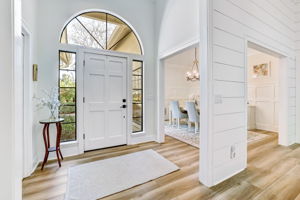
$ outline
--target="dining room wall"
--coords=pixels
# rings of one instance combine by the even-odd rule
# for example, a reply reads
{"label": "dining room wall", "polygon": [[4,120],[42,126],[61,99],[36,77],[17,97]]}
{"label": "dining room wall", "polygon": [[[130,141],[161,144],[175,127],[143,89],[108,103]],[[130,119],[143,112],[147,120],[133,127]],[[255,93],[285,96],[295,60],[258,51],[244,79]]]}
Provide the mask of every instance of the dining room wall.
{"label": "dining room wall", "polygon": [[187,81],[186,78],[186,72],[191,69],[191,66],[185,65],[174,64],[166,62],[165,65],[165,118],[168,119],[168,106],[170,102],[174,100],[179,101],[180,108],[181,107],[185,107],[185,102],[188,101],[195,101],[199,104],[200,92],[199,81]]}
{"label": "dining room wall", "polygon": [[191,82],[193,81],[187,81],[186,78],[186,73],[189,69],[190,71],[190,66],[179,65],[175,64],[166,63],[165,66],[165,96],[166,100],[170,100],[170,99],[174,100],[178,99],[179,100],[184,100],[193,99],[198,96],[200,95],[199,86],[199,82],[197,81]]}
{"label": "dining room wall", "polygon": [[[280,60],[276,57],[257,51],[256,53],[248,56],[248,101],[249,105],[254,106],[255,110],[255,125],[256,129],[278,132],[279,103],[279,74]],[[268,64],[269,71],[268,75],[264,76],[256,76],[253,69],[254,66],[267,63]]]}

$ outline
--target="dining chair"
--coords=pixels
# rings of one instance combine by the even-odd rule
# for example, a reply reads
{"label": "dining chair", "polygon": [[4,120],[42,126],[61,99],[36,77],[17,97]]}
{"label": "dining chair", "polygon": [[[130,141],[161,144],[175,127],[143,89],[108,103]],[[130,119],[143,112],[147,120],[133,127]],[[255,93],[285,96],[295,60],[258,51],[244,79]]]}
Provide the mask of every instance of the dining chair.
{"label": "dining chair", "polygon": [[178,101],[171,101],[170,104],[171,117],[170,118],[172,123],[175,119],[177,123],[177,127],[179,130],[180,126],[180,120],[182,119],[186,119],[188,118],[187,114],[184,113],[180,110],[179,103]]}
{"label": "dining chair", "polygon": [[195,123],[195,132],[196,134],[199,128],[199,115],[194,102],[186,102],[186,107],[188,115],[188,129],[189,131],[191,127],[191,123]]}

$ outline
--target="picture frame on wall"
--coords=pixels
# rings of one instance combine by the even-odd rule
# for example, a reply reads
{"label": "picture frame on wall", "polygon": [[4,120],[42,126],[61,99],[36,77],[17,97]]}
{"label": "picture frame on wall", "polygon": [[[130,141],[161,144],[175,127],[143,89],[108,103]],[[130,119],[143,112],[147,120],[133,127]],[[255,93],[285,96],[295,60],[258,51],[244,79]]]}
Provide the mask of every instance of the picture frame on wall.
{"label": "picture frame on wall", "polygon": [[270,77],[271,75],[271,62],[267,63],[261,63],[263,64],[254,65],[252,69],[253,71],[253,77],[255,78],[259,78]]}

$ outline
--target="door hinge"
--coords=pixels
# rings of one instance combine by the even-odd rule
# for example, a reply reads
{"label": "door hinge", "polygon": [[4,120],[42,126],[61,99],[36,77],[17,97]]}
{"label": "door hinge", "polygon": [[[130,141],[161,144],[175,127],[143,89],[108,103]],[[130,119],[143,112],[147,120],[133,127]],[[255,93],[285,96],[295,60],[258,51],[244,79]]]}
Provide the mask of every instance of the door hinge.
{"label": "door hinge", "polygon": [[83,65],[85,68],[85,60],[83,60]]}
{"label": "door hinge", "polygon": [[85,103],[85,97],[83,97],[83,103]]}
{"label": "door hinge", "polygon": [[85,140],[85,134],[83,134],[83,140]]}

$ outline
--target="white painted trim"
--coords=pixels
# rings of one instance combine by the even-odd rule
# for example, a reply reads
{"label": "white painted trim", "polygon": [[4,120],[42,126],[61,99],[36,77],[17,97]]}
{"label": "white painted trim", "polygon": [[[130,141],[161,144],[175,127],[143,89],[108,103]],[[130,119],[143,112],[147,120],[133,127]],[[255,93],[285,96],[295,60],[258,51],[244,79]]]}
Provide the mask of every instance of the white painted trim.
{"label": "white painted trim", "polygon": [[138,136],[131,137],[130,143],[127,145],[132,145],[144,143],[151,142],[155,141],[155,135],[150,135],[146,136],[142,134],[140,136],[136,135]]}
{"label": "white painted trim", "polygon": [[193,38],[191,39],[186,41],[182,43],[177,45],[177,46],[172,48],[159,53],[158,59],[159,58],[161,60],[181,52],[187,49],[188,48],[195,46],[197,46],[198,45],[200,41],[199,42],[199,38]]}
{"label": "white painted trim", "polygon": [[159,59],[158,61],[157,80],[157,104],[157,142],[162,143],[166,142],[165,141],[165,133],[164,122],[165,120],[164,115],[165,89],[164,84],[165,68],[163,59]]}
{"label": "white painted trim", "polygon": [[12,83],[12,108],[12,114],[11,123],[12,121],[11,144],[12,142],[11,149],[7,151],[11,153],[11,160],[12,164],[10,174],[11,172],[12,187],[10,187],[12,200],[22,199],[22,188],[23,166],[23,153],[22,155],[23,147],[23,135],[19,133],[22,132],[22,128],[18,122],[21,120],[22,106],[20,102],[21,95],[19,92],[20,87],[22,87],[22,83],[19,82],[22,78],[22,63],[21,61],[22,57],[21,52],[22,44],[22,4],[21,0],[11,0],[11,13],[12,19],[11,23],[12,27],[12,53],[13,57],[12,64],[12,72],[11,76],[12,80],[11,85]]}
{"label": "white painted trim", "polygon": [[200,3],[200,57],[200,98],[200,108],[201,112],[200,119],[200,165],[199,178],[200,182],[209,187],[214,186],[213,171],[213,132],[212,134],[213,126],[213,101],[213,60],[213,1],[209,0],[201,0]]}
{"label": "white painted trim", "polygon": [[32,63],[31,55],[32,53],[32,43],[31,39],[32,35],[28,28],[27,27],[25,22],[23,20],[22,28],[22,32],[24,35],[24,40],[25,40],[23,56],[24,56],[23,70],[24,82],[23,92],[24,98],[26,105],[23,105],[24,124],[23,153],[23,177],[27,177],[31,175],[33,168],[33,136],[32,138],[33,129],[32,124],[33,126],[33,108],[32,101],[33,97],[32,88],[32,67],[31,69]]}
{"label": "white painted trim", "polygon": [[[280,60],[279,77],[279,107],[278,116],[279,114],[278,126],[279,134],[278,132],[279,140],[279,144],[282,145],[286,146],[290,145],[288,139],[288,96],[289,98],[288,89],[288,73],[287,54],[284,53],[280,51],[277,51],[277,49],[267,45],[265,45],[261,42],[249,37],[246,37],[245,42],[246,42],[245,51],[245,59],[246,63],[245,64],[246,68],[245,73],[246,82],[245,87],[245,100],[246,119],[247,121],[248,112],[247,108],[248,92],[248,79],[247,81],[248,73],[248,57],[247,55],[249,46],[256,49],[264,52],[271,55],[279,58]],[[246,124],[248,123],[246,120]]]}

